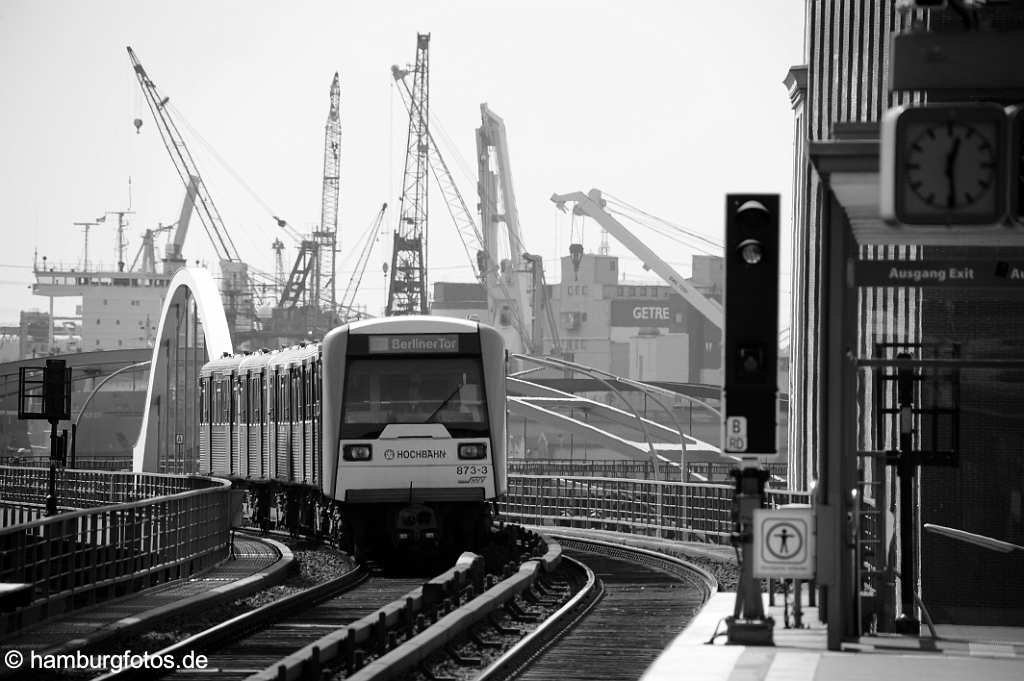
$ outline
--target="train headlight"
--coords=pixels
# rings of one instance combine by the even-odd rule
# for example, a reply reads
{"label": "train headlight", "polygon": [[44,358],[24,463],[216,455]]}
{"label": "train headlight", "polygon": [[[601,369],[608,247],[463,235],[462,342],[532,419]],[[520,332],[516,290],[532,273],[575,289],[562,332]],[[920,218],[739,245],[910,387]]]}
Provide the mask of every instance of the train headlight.
{"label": "train headlight", "polygon": [[483,443],[464,443],[458,445],[458,459],[468,459],[473,460],[478,459],[482,459],[486,457],[486,445]]}
{"label": "train headlight", "polygon": [[343,459],[347,461],[369,461],[372,457],[372,447],[368,444],[352,444],[343,446]]}

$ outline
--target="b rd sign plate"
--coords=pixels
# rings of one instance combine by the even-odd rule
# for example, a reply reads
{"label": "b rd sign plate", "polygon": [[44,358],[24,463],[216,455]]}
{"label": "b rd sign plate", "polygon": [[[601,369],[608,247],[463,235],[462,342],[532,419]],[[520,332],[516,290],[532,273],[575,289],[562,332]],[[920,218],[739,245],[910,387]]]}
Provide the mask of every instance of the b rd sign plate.
{"label": "b rd sign plate", "polygon": [[756,578],[767,577],[809,579],[814,578],[815,558],[815,541],[813,509],[809,508],[755,509],[753,516],[753,571]]}

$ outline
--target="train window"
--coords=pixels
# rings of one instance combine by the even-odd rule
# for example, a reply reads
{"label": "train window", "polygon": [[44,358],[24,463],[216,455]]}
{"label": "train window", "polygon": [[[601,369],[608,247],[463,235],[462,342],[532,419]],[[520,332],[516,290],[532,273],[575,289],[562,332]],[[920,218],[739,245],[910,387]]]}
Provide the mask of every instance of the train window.
{"label": "train window", "polygon": [[266,388],[266,397],[268,405],[268,418],[270,422],[276,421],[277,409],[277,402],[276,379],[269,376]]}
{"label": "train window", "polygon": [[443,423],[454,437],[485,435],[488,431],[487,408],[483,385],[480,357],[459,357],[433,358],[427,363],[422,358],[351,358],[347,363],[342,420],[342,437],[374,437],[389,423]]}
{"label": "train window", "polygon": [[238,383],[236,389],[238,397],[238,410],[240,423],[249,424],[249,378],[248,374],[244,377],[238,376]]}

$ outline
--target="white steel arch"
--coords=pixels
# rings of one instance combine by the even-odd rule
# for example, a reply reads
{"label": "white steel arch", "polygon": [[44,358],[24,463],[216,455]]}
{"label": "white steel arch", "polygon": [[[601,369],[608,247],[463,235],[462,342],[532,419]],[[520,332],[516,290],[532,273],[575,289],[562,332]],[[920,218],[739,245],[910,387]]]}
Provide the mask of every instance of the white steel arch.
{"label": "white steel arch", "polygon": [[191,463],[197,459],[199,398],[198,391],[198,370],[209,358],[232,352],[233,346],[219,291],[210,271],[200,268],[182,268],[172,279],[165,297],[154,347],[140,435],[133,452],[133,470],[147,472],[194,473]]}

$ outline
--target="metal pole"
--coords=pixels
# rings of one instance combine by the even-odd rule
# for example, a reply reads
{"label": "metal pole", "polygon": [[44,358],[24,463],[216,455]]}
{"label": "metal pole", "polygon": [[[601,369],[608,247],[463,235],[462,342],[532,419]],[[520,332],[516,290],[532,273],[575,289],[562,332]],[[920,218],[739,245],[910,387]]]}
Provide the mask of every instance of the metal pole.
{"label": "metal pole", "polygon": [[[899,407],[900,449],[897,471],[899,477],[901,614],[896,618],[895,627],[899,633],[920,634],[920,623],[916,616],[915,596],[916,592],[915,557],[915,506],[914,502],[916,463],[913,451],[913,403],[914,383],[916,371],[901,366],[897,371],[897,391]],[[903,360],[911,359],[910,353],[899,353],[896,359]]]}

